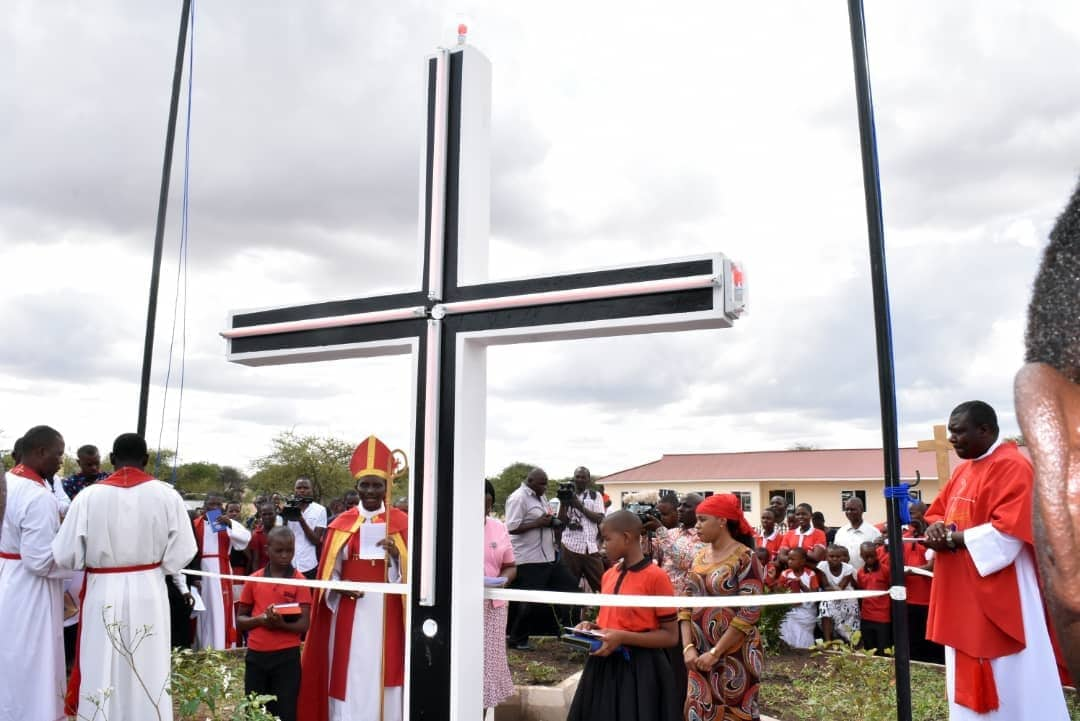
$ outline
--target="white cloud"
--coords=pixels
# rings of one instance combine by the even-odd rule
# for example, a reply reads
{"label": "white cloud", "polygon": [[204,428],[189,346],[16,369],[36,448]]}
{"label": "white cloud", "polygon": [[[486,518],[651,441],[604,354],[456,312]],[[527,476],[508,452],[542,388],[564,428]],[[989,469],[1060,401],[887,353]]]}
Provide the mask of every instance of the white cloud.
{"label": "white cloud", "polygon": [[[835,447],[879,444],[876,373],[861,180],[846,13],[842,6],[609,3],[500,4],[476,0],[459,8],[469,19],[470,37],[494,62],[492,277],[515,277],[721,250],[747,262],[753,310],[734,330],[496,349],[489,356],[488,471],[522,458],[562,475],[581,463],[607,472],[677,450],[781,448],[802,440]],[[190,275],[181,456],[243,465],[266,451],[271,434],[288,427],[358,439],[373,430],[406,444],[412,407],[407,358],[265,368],[229,366],[218,333],[229,309],[309,302],[405,289],[416,275],[416,173],[422,114],[422,57],[438,42],[451,42],[458,9],[412,2],[367,7],[328,1],[305,7],[198,5],[192,162]],[[1080,101],[1069,91],[1080,9],[1065,1],[1028,6],[970,1],[953,5],[873,3],[867,10],[885,202],[902,442],[925,438],[955,402],[983,396],[1011,423],[1011,375],[1019,362],[1027,293],[1046,231],[1071,189],[1080,160]],[[8,322],[0,368],[0,446],[36,422],[57,424],[73,445],[108,440],[134,423],[146,288],[177,19],[173,8],[119,0],[83,7],[20,1],[0,36],[15,72],[0,85],[0,205],[0,247],[4,249],[0,312]],[[174,286],[180,183],[179,164],[174,172],[156,346],[151,441],[158,433]],[[163,442],[174,444],[176,391],[170,391]]]}

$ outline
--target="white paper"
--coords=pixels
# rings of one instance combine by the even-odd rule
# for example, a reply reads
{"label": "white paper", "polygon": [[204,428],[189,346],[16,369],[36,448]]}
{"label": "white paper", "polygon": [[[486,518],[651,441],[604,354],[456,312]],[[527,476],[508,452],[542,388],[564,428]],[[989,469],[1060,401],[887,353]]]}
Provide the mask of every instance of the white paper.
{"label": "white paper", "polygon": [[386,523],[376,523],[366,522],[360,525],[360,544],[359,557],[362,559],[386,559],[386,549],[376,544],[386,539]]}

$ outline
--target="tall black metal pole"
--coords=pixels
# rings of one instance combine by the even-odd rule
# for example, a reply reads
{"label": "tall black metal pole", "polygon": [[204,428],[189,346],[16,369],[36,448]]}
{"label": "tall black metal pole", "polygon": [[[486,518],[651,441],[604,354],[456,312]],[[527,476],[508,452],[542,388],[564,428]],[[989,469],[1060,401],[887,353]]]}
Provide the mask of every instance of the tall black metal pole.
{"label": "tall black metal pole", "polygon": [[158,292],[168,199],[178,107],[191,5],[191,0],[183,0],[175,63],[159,199],[144,345],[138,414],[137,433],[145,438],[150,378],[151,374]]}
{"label": "tall black metal pole", "polygon": [[[873,295],[884,459],[884,477],[886,487],[897,487],[900,478],[895,378],[886,264],[882,204],[875,127],[866,42],[864,13],[862,0],[849,0],[848,5],[857,101]],[[911,721],[910,651],[905,600],[893,598],[891,606],[895,657],[897,721]],[[905,580],[899,511],[899,504],[907,500],[891,498],[886,502],[891,573],[891,582],[894,587],[904,587]]]}

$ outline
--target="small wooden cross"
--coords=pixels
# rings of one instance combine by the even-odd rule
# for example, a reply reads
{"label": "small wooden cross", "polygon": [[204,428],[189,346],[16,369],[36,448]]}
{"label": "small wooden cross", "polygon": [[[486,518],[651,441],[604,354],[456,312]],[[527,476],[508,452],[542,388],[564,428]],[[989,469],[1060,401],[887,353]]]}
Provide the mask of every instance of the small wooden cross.
{"label": "small wooden cross", "polygon": [[952,448],[947,436],[947,430],[945,425],[934,425],[933,430],[933,440],[918,440],[917,448],[919,452],[934,452],[936,456],[937,474],[939,481],[947,481],[951,475],[949,459],[949,453]]}

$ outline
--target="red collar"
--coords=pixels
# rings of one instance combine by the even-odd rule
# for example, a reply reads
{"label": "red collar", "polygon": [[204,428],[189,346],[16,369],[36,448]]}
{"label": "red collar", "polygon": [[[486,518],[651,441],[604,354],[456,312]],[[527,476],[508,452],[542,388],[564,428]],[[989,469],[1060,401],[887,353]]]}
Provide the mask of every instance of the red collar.
{"label": "red collar", "polygon": [[151,480],[155,480],[154,477],[135,467],[123,467],[98,483],[104,485],[125,488],[131,488]]}
{"label": "red collar", "polygon": [[46,485],[45,480],[34,470],[21,463],[12,468],[11,473],[35,482],[42,486]]}

